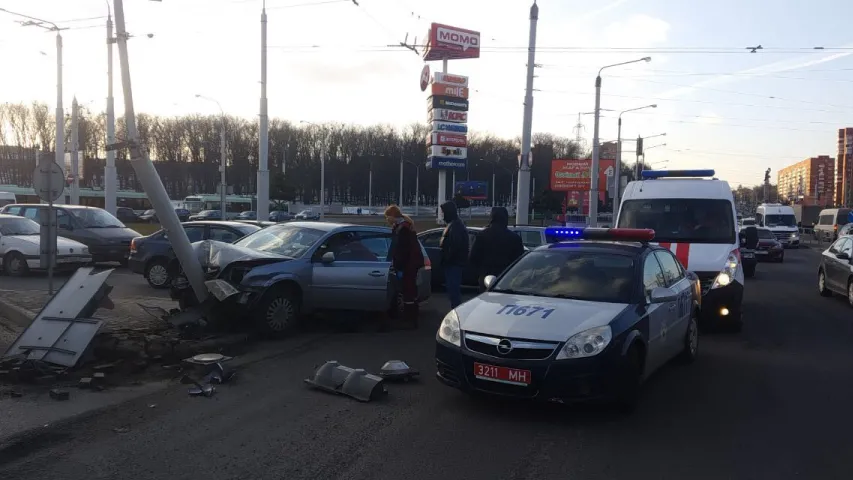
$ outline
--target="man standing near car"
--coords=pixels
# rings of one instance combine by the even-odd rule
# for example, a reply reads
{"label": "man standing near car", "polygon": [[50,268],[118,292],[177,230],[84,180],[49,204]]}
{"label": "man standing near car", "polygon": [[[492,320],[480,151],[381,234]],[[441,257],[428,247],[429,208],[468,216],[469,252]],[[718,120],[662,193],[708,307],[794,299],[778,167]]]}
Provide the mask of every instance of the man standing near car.
{"label": "man standing near car", "polygon": [[509,213],[505,207],[492,207],[489,225],[479,233],[471,249],[470,260],[471,266],[478,272],[480,291],[484,290],[483,279],[489,275],[498,275],[524,253],[524,247],[521,237],[508,229]]}
{"label": "man standing near car", "polygon": [[463,268],[467,262],[469,253],[469,245],[467,229],[459,217],[455,203],[448,201],[440,206],[446,225],[440,241],[441,255],[441,262],[445,277],[445,284],[452,310],[461,304],[461,285]]}

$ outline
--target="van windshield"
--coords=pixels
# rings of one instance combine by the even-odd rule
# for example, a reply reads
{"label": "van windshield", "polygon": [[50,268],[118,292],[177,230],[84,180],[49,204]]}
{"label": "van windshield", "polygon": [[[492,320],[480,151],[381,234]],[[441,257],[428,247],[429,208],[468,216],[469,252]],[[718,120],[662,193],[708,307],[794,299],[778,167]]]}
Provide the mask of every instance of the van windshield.
{"label": "van windshield", "polygon": [[677,243],[701,243],[734,244],[736,239],[735,235],[734,216],[731,201],[716,199],[645,199],[623,201],[618,221],[618,228],[639,228],[655,230],[655,241]]}
{"label": "van windshield", "polygon": [[796,226],[796,217],[792,214],[769,214],[765,216],[764,221],[765,225],[769,227],[792,227]]}

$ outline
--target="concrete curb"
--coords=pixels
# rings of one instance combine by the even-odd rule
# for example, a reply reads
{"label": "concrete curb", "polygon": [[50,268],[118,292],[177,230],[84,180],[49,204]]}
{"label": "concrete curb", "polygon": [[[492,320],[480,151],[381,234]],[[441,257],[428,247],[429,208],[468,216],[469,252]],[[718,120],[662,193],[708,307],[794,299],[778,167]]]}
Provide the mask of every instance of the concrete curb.
{"label": "concrete curb", "polygon": [[0,319],[4,319],[11,323],[15,327],[23,329],[27,328],[35,318],[37,314],[0,298]]}

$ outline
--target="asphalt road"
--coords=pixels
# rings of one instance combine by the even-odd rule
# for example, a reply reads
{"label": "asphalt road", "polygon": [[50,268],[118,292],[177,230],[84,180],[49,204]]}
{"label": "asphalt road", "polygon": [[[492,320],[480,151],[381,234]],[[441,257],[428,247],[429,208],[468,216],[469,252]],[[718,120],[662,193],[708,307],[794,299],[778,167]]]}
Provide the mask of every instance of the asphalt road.
{"label": "asphalt road", "polygon": [[[136,274],[125,268],[113,267],[114,271],[107,282],[114,287],[111,297],[116,298],[131,296],[149,296],[168,297],[168,290],[156,290],[150,287],[142,275]],[[45,272],[33,272],[25,277],[11,277],[4,275],[0,275],[0,290],[14,290],[18,291],[35,290],[48,291],[48,278]],[[54,289],[59,289],[72,274],[63,272],[54,275]],[[98,270],[112,267],[108,264],[98,266]]]}
{"label": "asphalt road", "polygon": [[[276,344],[266,344],[273,356],[244,367],[236,384],[223,386],[213,399],[189,398],[181,385],[0,449],[0,478],[125,479],[201,478],[433,480],[437,478],[496,479],[849,479],[853,470],[853,414],[853,322],[850,309],[842,299],[819,297],[815,286],[817,250],[787,251],[785,264],[760,264],[756,278],[748,280],[744,331],[740,334],[702,335],[699,360],[691,366],[668,366],[647,382],[642,403],[633,415],[625,416],[604,408],[517,404],[472,399],[438,384],[433,375],[433,338],[444,299],[436,298],[430,318],[415,332],[333,334],[317,335],[300,348],[276,349]],[[349,366],[375,369],[391,358],[401,358],[424,372],[421,383],[391,386],[388,399],[367,404],[306,389],[302,381],[322,361],[335,359]]]}

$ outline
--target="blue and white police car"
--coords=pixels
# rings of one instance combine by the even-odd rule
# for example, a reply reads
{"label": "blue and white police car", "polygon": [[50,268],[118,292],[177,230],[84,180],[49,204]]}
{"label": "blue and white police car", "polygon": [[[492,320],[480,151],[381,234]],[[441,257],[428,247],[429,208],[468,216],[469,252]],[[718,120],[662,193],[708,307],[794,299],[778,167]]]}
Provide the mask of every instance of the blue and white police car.
{"label": "blue and white police car", "polygon": [[466,391],[563,403],[598,400],[613,401],[629,409],[636,405],[641,384],[650,374],[676,356],[689,363],[695,359],[698,351],[698,317],[701,305],[701,288],[697,277],[683,268],[671,250],[650,243],[655,231],[646,229],[594,228],[579,229],[559,227],[549,229],[548,234],[562,238],[561,242],[539,247],[519,259],[498,277],[485,277],[486,292],[450,311],[443,320],[436,335],[437,378],[447,385]]}

